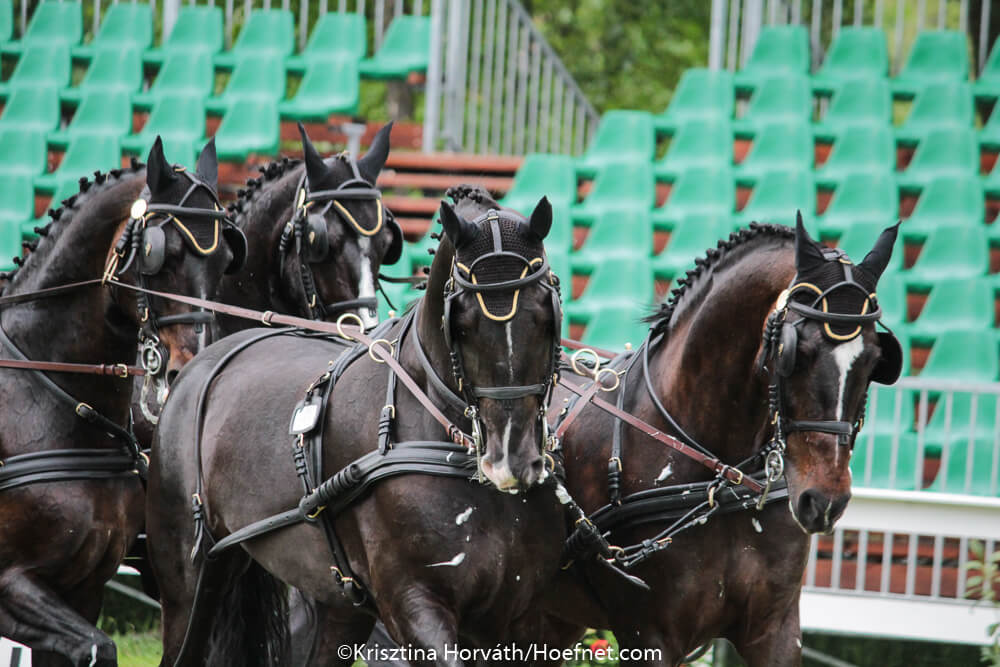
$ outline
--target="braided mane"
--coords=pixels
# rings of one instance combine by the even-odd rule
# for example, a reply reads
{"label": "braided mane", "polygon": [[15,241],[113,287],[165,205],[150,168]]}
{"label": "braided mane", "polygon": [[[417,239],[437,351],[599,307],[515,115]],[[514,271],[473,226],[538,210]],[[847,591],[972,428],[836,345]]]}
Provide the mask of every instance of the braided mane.
{"label": "braided mane", "polygon": [[284,157],[257,168],[261,175],[255,178],[248,179],[245,187],[238,190],[237,199],[226,207],[231,215],[235,218],[249,209],[263,190],[265,184],[279,180],[291,171],[302,164],[301,160]]}
{"label": "braided mane", "polygon": [[727,239],[720,240],[715,248],[708,249],[703,257],[695,259],[695,267],[687,271],[685,276],[676,281],[677,288],[673,289],[668,300],[660,305],[658,309],[644,320],[651,324],[650,336],[668,332],[672,319],[682,300],[688,296],[695,298],[701,294],[700,288],[711,282],[702,279],[709,276],[727,260],[733,256],[734,251],[744,248],[747,244],[758,239],[771,239],[794,240],[794,229],[785,226],[752,222],[749,227],[731,233]]}

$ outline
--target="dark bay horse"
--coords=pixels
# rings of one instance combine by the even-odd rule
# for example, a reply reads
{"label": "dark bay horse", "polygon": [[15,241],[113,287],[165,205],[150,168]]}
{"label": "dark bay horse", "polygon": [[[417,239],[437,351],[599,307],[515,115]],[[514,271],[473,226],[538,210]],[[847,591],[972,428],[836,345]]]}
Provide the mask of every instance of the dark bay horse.
{"label": "dark bay horse", "polygon": [[[447,420],[475,433],[481,475],[507,494],[469,479],[477,469],[475,457],[458,477],[409,474],[383,479],[345,508],[318,510],[323,530],[300,522],[257,537],[206,560],[206,547],[263,518],[300,506],[303,490],[293,460],[296,423],[318,384],[329,387],[310,431],[307,459],[321,452],[321,489],[346,483],[337,470],[374,451],[405,454],[414,443],[448,441],[450,434],[410,390],[387,391],[390,374],[369,348],[356,350],[353,363],[339,362],[345,345],[332,340],[271,330],[242,331],[209,347],[180,373],[155,436],[147,508],[152,561],[163,595],[164,665],[286,664],[284,584],[295,586],[316,601],[320,634],[312,655],[327,657],[327,664],[353,664],[354,657],[337,651],[339,646],[365,643],[378,614],[398,643],[425,651],[419,663],[462,665],[448,649],[458,642],[479,647],[532,636],[520,619],[557,568],[565,532],[564,516],[543,463],[544,416],[561,319],[555,280],[548,270],[542,242],[551,224],[551,207],[543,199],[528,220],[499,209],[484,191],[465,188],[451,191],[459,205],[442,204],[443,237],[432,265],[426,295],[405,317],[386,323],[372,335],[393,348],[402,368]],[[192,493],[197,518],[204,544],[192,528]]]}
{"label": "dark bay horse", "polygon": [[[800,222],[795,231],[781,226],[754,225],[729,237],[697,264],[653,319],[649,337],[635,353],[611,365],[620,374],[621,388],[606,399],[656,427],[697,445],[748,475],[761,470],[766,459],[775,480],[770,503],[756,510],[757,496],[729,494],[734,487],[719,486],[717,499],[707,493],[715,476],[703,466],[625,425],[616,449],[614,418],[590,404],[562,438],[568,489],[616,545],[634,545],[648,539],[647,558],[630,570],[650,584],[652,591],[643,595],[602,581],[598,573],[578,568],[564,574],[546,598],[552,624],[565,623],[562,645],[571,644],[586,627],[612,628],[621,646],[659,648],[661,658],[635,661],[678,666],[686,655],[716,636],[730,639],[750,666],[796,665],[802,660],[798,602],[811,532],[829,532],[849,501],[851,481],[849,461],[870,381],[893,383],[899,374],[900,350],[892,334],[874,330],[877,317],[876,283],[890,258],[898,227],[888,228],[859,264],[810,240]],[[662,532],[674,522],[691,527],[673,534]],[[575,395],[563,389],[554,396],[556,404]],[[616,508],[612,491],[616,483],[623,505]],[[695,506],[705,511],[685,516]]]}
{"label": "dark bay horse", "polygon": [[[233,258],[213,188],[216,169],[214,146],[202,152],[195,175],[167,165],[158,139],[143,170],[138,164],[81,181],[80,192],[55,210],[36,247],[8,281],[0,299],[0,358],[87,364],[115,364],[113,374],[48,373],[0,368],[0,558],[0,633],[33,648],[33,665],[117,665],[116,650],[112,640],[96,628],[105,582],[114,575],[143,519],[143,491],[138,472],[145,467],[128,432],[131,383],[119,374],[135,358],[137,333],[156,337],[157,352],[167,364],[180,364],[198,350],[197,316],[186,307],[140,295],[126,287],[141,284],[153,289],[191,294],[209,294]],[[39,297],[39,290],[83,283]],[[101,275],[116,281],[112,287],[102,287]],[[214,238],[214,248],[203,244]]]}

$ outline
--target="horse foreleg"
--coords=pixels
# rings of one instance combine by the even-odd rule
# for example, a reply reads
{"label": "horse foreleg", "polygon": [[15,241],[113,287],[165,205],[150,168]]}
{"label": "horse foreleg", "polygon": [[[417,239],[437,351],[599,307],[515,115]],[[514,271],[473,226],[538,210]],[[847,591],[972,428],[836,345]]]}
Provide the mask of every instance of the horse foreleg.
{"label": "horse foreleg", "polygon": [[47,586],[22,571],[9,570],[0,576],[0,625],[5,636],[31,647],[33,651],[33,664],[40,666],[62,662],[57,656],[63,656],[77,667],[111,667],[117,665],[116,648],[111,639],[75,610]]}
{"label": "horse foreleg", "polygon": [[[348,605],[343,608],[332,608],[308,598],[296,589],[291,589],[289,603],[291,620],[292,664],[296,667],[350,665],[354,664],[356,655],[365,645],[376,620]],[[369,660],[368,664],[372,667],[376,664]]]}
{"label": "horse foreleg", "polygon": [[453,612],[420,587],[413,586],[402,591],[385,604],[379,604],[380,615],[393,639],[401,646],[416,649],[428,659],[413,661],[417,664],[447,667],[463,667],[464,663],[457,654],[458,637],[457,620]]}
{"label": "horse foreleg", "polygon": [[737,650],[749,667],[789,667],[801,665],[802,648],[798,596],[795,597],[794,604],[790,605],[783,618],[778,623],[774,623],[753,633],[749,633],[733,642]]}

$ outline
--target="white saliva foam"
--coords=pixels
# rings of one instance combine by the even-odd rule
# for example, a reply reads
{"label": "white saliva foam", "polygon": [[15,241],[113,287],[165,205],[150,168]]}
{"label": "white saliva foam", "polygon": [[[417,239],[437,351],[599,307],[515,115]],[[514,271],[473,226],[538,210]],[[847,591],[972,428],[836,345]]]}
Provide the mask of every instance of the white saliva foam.
{"label": "white saliva foam", "polygon": [[455,521],[456,525],[461,525],[467,521],[470,517],[475,508],[470,506],[464,511],[460,513],[456,516]]}
{"label": "white saliva foam", "polygon": [[659,475],[654,482],[658,483],[662,482],[668,479],[672,474],[672,463],[668,462],[666,466],[662,469]]}
{"label": "white saliva foam", "polygon": [[448,566],[455,567],[459,565],[465,560],[466,554],[463,552],[458,554],[453,558],[448,561],[430,564],[425,567],[439,567]]}

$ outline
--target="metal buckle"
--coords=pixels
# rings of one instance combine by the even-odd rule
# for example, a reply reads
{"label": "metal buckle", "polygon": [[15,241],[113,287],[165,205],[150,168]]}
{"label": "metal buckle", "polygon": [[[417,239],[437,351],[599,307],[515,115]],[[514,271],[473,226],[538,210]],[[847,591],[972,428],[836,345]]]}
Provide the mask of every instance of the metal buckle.
{"label": "metal buckle", "polygon": [[389,356],[392,356],[393,352],[393,341],[384,338],[380,338],[373,341],[368,347],[368,355],[375,363],[383,364],[387,362],[382,358],[377,358],[374,353],[373,347],[374,348],[381,343],[387,347]]}
{"label": "metal buckle", "polygon": [[123,363],[113,365],[117,376],[123,379],[128,379],[129,370],[127,365]]}
{"label": "metal buckle", "polygon": [[273,317],[275,313],[270,310],[266,310],[261,316],[261,322],[266,326],[271,326]]}
{"label": "metal buckle", "polygon": [[[580,348],[570,356],[570,365],[573,372],[580,376],[588,377],[597,377],[601,359],[595,351],[589,348]],[[584,353],[592,355],[595,365],[593,372],[590,372],[582,370],[577,366],[578,357]]]}

